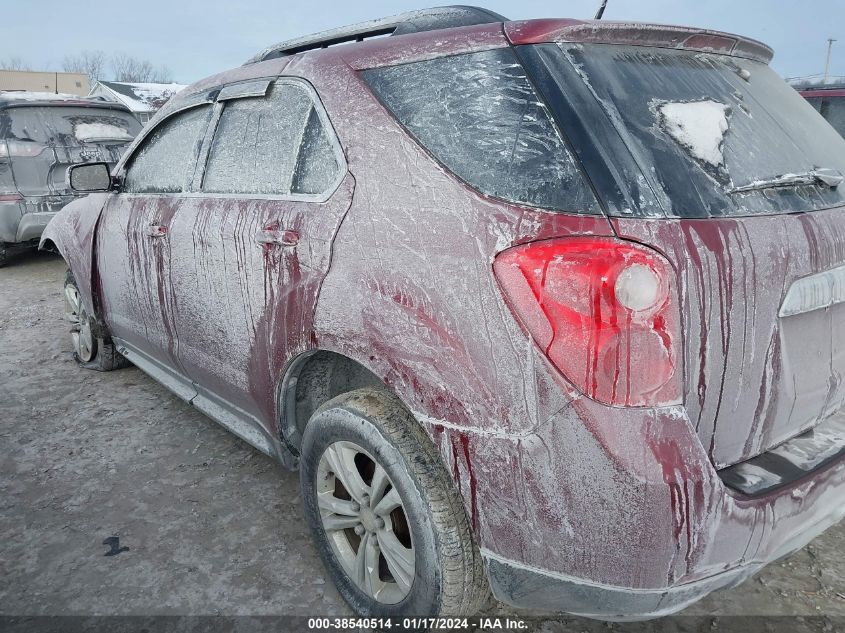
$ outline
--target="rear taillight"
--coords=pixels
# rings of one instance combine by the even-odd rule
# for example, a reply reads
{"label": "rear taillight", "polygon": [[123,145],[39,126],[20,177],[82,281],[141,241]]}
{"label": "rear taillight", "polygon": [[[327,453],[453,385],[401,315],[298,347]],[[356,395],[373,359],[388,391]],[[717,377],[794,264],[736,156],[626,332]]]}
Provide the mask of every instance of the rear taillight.
{"label": "rear taillight", "polygon": [[555,367],[583,393],[603,403],[619,406],[662,406],[681,402],[679,353],[681,334],[677,293],[672,283],[673,273],[668,261],[651,249],[612,238],[586,237],[558,239],[526,244],[499,253],[494,263],[495,275],[512,310]]}
{"label": "rear taillight", "polygon": [[39,155],[48,147],[40,143],[28,141],[7,140],[0,143],[0,159],[15,157],[34,157]]}

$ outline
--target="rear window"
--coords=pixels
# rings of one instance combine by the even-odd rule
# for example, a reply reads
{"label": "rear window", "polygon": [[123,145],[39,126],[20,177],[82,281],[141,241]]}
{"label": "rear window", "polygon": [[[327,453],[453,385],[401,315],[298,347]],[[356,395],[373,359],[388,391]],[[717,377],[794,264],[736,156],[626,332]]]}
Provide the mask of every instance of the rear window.
{"label": "rear window", "polygon": [[553,121],[549,110],[537,95],[524,70],[510,48],[486,51],[364,71],[362,76],[382,102],[418,142],[453,173],[482,193],[512,202],[550,209],[584,213],[601,213],[597,202]]}
{"label": "rear window", "polygon": [[129,143],[141,129],[140,123],[129,113],[115,110],[80,107],[62,106],[60,107],[15,107],[0,111],[0,139],[35,142],[46,145],[68,147],[83,145],[87,143]]}
{"label": "rear window", "polygon": [[[815,210],[845,203],[845,184],[836,189],[818,183],[783,186],[784,181],[822,169],[845,174],[845,141],[835,135],[809,104],[768,66],[748,60],[717,55],[643,47],[604,45],[540,45],[543,63],[564,83],[574,70],[595,95],[608,116],[606,124],[614,126],[632,152],[643,176],[655,193],[665,215],[677,217],[737,216]],[[627,209],[633,215],[654,214],[640,209]],[[766,186],[779,179],[781,186]]]}

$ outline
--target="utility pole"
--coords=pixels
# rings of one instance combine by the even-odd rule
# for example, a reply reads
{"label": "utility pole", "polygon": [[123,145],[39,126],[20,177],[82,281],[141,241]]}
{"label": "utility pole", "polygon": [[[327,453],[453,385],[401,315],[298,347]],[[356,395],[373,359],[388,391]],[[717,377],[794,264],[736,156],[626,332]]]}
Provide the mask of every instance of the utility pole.
{"label": "utility pole", "polygon": [[833,38],[828,38],[828,47],[827,56],[824,75],[824,82],[826,85],[829,75],[831,56],[832,49],[833,45],[837,40]]}

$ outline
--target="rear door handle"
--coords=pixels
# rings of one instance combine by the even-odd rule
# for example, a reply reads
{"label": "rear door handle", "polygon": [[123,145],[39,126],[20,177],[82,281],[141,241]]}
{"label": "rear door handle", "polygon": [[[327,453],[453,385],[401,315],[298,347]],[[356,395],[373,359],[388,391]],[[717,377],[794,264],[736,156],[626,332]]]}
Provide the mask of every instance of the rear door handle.
{"label": "rear door handle", "polygon": [[264,229],[257,232],[255,238],[256,242],[260,244],[278,245],[285,247],[291,247],[297,245],[300,239],[299,233],[292,230],[268,229]]}
{"label": "rear door handle", "polygon": [[146,227],[145,234],[149,237],[158,238],[166,236],[167,232],[167,227],[160,225],[150,225]]}

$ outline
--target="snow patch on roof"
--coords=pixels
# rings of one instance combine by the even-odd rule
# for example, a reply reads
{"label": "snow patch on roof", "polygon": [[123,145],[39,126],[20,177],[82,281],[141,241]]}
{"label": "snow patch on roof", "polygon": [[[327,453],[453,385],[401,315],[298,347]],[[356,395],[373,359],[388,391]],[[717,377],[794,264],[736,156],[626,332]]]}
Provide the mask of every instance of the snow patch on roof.
{"label": "snow patch on roof", "polygon": [[724,137],[729,128],[728,117],[730,109],[727,105],[711,100],[687,103],[667,102],[661,103],[657,108],[660,118],[660,125],[674,140],[687,149],[696,158],[715,167],[719,167],[724,163],[723,146]]}
{"label": "snow patch on roof", "polygon": [[[92,90],[92,95],[96,93],[106,95],[127,106],[134,112],[154,112],[161,108],[170,98],[187,86],[175,83],[164,84],[156,83],[137,83],[101,81]],[[101,91],[97,89],[101,86],[106,89]]]}
{"label": "snow patch on roof", "polygon": [[88,101],[88,98],[70,94],[44,92],[26,91],[0,91],[0,97],[5,101],[66,101],[70,100],[75,101]]}

